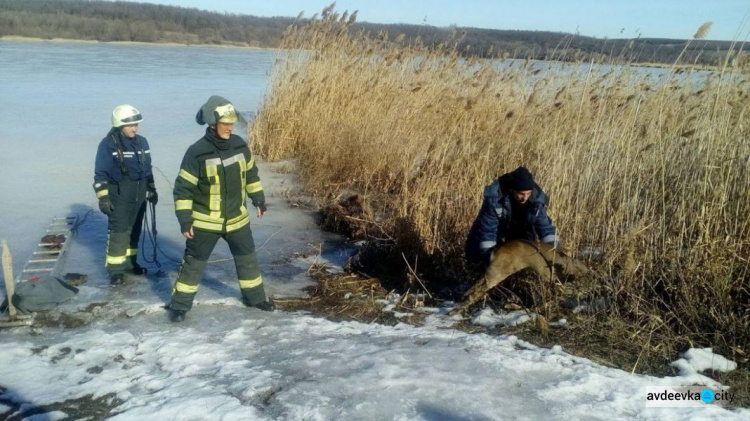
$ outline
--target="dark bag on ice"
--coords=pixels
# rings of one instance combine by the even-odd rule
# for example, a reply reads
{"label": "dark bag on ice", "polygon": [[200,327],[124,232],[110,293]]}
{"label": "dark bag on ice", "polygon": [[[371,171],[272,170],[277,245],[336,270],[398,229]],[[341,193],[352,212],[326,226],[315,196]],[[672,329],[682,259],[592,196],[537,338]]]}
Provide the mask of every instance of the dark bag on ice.
{"label": "dark bag on ice", "polygon": [[[60,279],[48,275],[46,276],[36,277],[32,278],[27,281],[16,284],[14,294],[12,298],[13,304],[20,313],[25,314],[32,312],[36,312],[47,311],[72,298],[78,293],[78,288],[69,285]],[[0,310],[5,311],[7,304],[7,300],[0,306]]]}

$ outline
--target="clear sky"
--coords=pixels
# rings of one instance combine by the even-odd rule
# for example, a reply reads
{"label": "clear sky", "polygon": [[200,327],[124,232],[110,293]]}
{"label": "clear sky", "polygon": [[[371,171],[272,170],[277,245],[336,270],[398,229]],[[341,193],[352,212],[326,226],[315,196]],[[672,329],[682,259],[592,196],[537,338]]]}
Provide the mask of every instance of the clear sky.
{"label": "clear sky", "polygon": [[[335,3],[338,12],[359,10],[358,20],[381,23],[403,23],[445,26],[455,24],[459,26],[514,30],[543,30],[575,33],[602,38],[632,38],[636,37],[685,39],[693,36],[700,25],[710,20],[714,24],[705,39],[746,41],[750,33],[750,0],[744,0],[489,0],[340,0]],[[302,10],[308,17],[330,4],[329,0],[149,0],[145,2],[196,8],[213,11],[262,16],[296,16]]]}

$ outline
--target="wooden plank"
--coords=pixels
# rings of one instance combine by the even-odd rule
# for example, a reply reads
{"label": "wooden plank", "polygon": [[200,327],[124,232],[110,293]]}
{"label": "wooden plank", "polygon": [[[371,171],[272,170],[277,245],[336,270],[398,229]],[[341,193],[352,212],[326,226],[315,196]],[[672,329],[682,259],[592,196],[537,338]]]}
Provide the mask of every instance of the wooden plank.
{"label": "wooden plank", "polygon": [[16,320],[29,320],[34,318],[34,314],[22,314],[18,313],[14,318]]}
{"label": "wooden plank", "polygon": [[2,240],[2,263],[8,303],[9,314],[11,318],[16,317],[16,310],[12,302],[12,298],[14,293],[14,289],[15,283],[13,273],[11,252],[5,240]]}
{"label": "wooden plank", "polygon": [[25,315],[21,314],[16,314],[18,315],[2,318],[0,318],[0,327],[12,327],[29,326],[33,324],[34,314]]}
{"label": "wooden plank", "polygon": [[29,326],[33,323],[33,319],[29,318],[30,319],[15,319],[11,320],[11,318],[7,319],[0,319],[0,327],[14,327]]}

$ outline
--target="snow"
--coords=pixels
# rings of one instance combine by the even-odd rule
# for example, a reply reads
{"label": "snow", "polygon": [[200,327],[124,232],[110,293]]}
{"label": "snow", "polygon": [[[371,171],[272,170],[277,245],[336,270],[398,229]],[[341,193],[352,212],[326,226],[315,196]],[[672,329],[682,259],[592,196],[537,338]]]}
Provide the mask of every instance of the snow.
{"label": "snow", "polygon": [[63,420],[69,417],[66,413],[59,411],[53,411],[42,414],[33,415],[29,417],[26,417],[22,420],[27,421],[54,421]]}
{"label": "snow", "polygon": [[560,319],[556,321],[548,323],[550,327],[561,328],[565,328],[567,325],[568,324],[567,319],[563,318]]}
{"label": "snow", "polygon": [[748,409],[732,412],[717,407],[689,408],[645,408],[641,390],[654,385],[684,385],[680,377],[659,379],[602,367],[586,359],[568,355],[559,348],[543,349],[510,336],[473,335],[449,329],[401,324],[394,327],[352,322],[336,323],[301,313],[265,313],[236,306],[205,305],[193,309],[184,325],[169,324],[161,312],[152,312],[131,319],[123,318],[96,322],[76,330],[45,329],[35,336],[20,328],[6,336],[6,352],[0,354],[0,377],[15,399],[40,405],[91,395],[97,398],[112,393],[123,402],[113,410],[114,419],[458,419],[499,419],[514,418],[599,419],[611,417],[741,419],[750,415]]}
{"label": "snow", "polygon": [[[0,42],[0,52],[8,58],[0,73],[7,82],[0,116],[4,153],[0,155],[2,178],[17,180],[4,190],[13,201],[0,201],[0,237],[7,239],[13,250],[16,269],[20,268],[53,216],[89,215],[70,247],[63,271],[85,273],[89,278],[75,298],[43,316],[74,327],[13,328],[1,330],[0,375],[0,415],[11,417],[27,412],[29,419],[63,419],[69,410],[29,415],[43,406],[89,397],[112,403],[111,420],[241,420],[264,419],[289,420],[370,419],[420,420],[495,419],[750,419],[750,409],[729,410],[713,405],[691,408],[646,408],[645,393],[650,386],[677,387],[697,382],[718,388],[718,384],[695,371],[664,378],[631,374],[567,354],[560,346],[545,349],[507,335],[470,334],[451,328],[460,319],[447,316],[450,307],[414,309],[427,315],[424,327],[400,323],[395,326],[329,321],[301,312],[264,312],[242,306],[230,250],[221,241],[211,257],[193,307],[182,324],[169,324],[163,306],[168,301],[184,247],[168,192],[185,148],[203,132],[191,121],[199,105],[213,92],[234,99],[243,111],[260,102],[260,95],[244,97],[243,92],[262,92],[270,59],[267,53],[137,46],[18,44]],[[131,278],[122,286],[110,287],[103,265],[107,221],[97,210],[91,186],[94,145],[105,134],[109,109],[126,99],[140,108],[146,118],[141,131],[150,141],[155,164],[167,175],[156,177],[161,199],[157,207],[161,269],[148,263],[149,276]],[[339,269],[352,250],[340,237],[320,232],[311,211],[287,204],[286,193],[296,187],[294,177],[279,169],[286,164],[260,164],[260,173],[268,198],[268,214],[260,221],[253,216],[252,227],[267,293],[274,297],[305,296],[304,287],[313,284],[306,272],[312,262]],[[528,314],[501,315],[485,309],[477,318],[489,324],[518,324]],[[19,124],[14,109],[35,109],[35,124]],[[224,54],[231,55],[232,66],[191,70],[190,65],[221,62]],[[697,365],[701,357],[688,353],[682,359]],[[129,72],[133,54],[137,54],[138,72]],[[396,294],[384,302],[395,313]],[[36,57],[33,66],[20,58]],[[60,109],[78,110],[74,113],[54,112]]]}
{"label": "snow", "polygon": [[610,304],[607,298],[598,298],[593,301],[584,300],[573,297],[564,299],[560,304],[562,307],[570,309],[574,314],[585,313],[598,313],[607,309]]}
{"label": "snow", "polygon": [[486,327],[494,327],[498,325],[501,325],[513,327],[536,319],[536,314],[526,312],[522,310],[518,310],[502,314],[497,314],[490,308],[484,308],[472,318],[472,323]]}
{"label": "snow", "polygon": [[726,372],[735,370],[737,366],[736,362],[731,361],[720,355],[713,353],[711,348],[692,348],[681,355],[695,371],[700,372],[707,370],[713,370]]}
{"label": "snow", "polygon": [[707,377],[698,373],[708,370],[712,370],[726,372],[734,370],[738,367],[736,363],[722,356],[713,353],[711,348],[692,348],[680,355],[683,357],[669,364],[678,370],[679,376],[692,379],[697,383],[713,385],[715,387],[720,387],[718,383]]}

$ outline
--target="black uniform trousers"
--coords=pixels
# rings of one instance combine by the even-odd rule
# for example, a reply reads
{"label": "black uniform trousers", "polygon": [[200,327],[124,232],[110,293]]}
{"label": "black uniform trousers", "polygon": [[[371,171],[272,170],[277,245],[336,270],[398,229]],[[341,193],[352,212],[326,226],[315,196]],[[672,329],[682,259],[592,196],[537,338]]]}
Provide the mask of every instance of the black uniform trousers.
{"label": "black uniform trousers", "polygon": [[138,266],[137,261],[138,244],[140,239],[143,218],[146,211],[146,198],[148,183],[146,179],[134,180],[126,178],[118,182],[110,182],[109,195],[114,211],[109,215],[108,226],[108,236],[106,258],[106,267],[110,276],[127,272]]}
{"label": "black uniform trousers", "polygon": [[186,249],[182,265],[172,292],[170,309],[188,311],[191,307],[199,285],[202,273],[213,250],[219,239],[223,238],[228,244],[234,260],[241,292],[245,305],[255,305],[266,300],[264,288],[251,231],[250,223],[237,230],[227,233],[219,233],[193,228],[194,238],[186,240]]}

